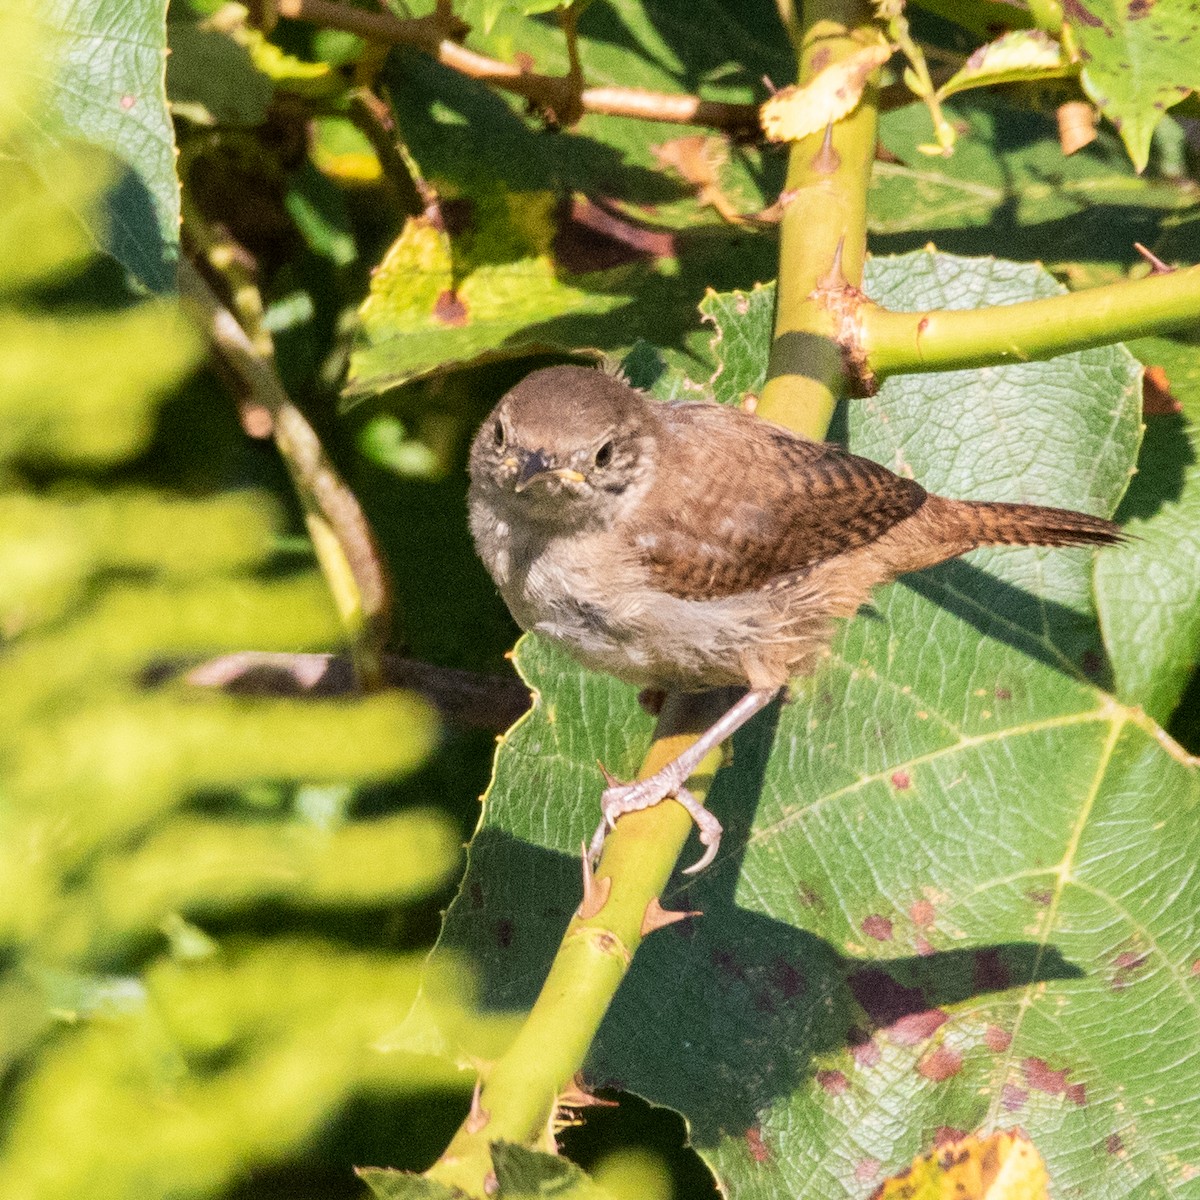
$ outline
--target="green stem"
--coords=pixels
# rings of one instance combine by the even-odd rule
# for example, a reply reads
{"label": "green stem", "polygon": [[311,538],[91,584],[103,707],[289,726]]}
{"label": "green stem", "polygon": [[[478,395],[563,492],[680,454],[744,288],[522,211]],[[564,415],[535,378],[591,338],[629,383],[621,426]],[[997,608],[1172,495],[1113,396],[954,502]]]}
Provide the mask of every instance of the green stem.
{"label": "green stem", "polygon": [[867,374],[878,376],[926,371],[942,371],[1008,362],[1044,359],[1064,353],[1195,324],[1200,309],[1200,265],[1169,272],[1027,302],[966,310],[894,313],[867,302],[858,310],[853,349],[865,355]]}
{"label": "green stem", "polygon": [[949,154],[953,149],[957,136],[956,132],[944,116],[937,91],[932,81],[924,53],[918,43],[912,38],[907,20],[902,10],[896,13],[889,23],[889,33],[891,40],[897,44],[907,60],[911,74],[910,88],[927,105],[938,144],[944,154]]}
{"label": "green stem", "polygon": [[[768,378],[758,410],[760,415],[815,438],[823,438],[845,385],[845,368],[832,317],[813,296],[819,282],[827,277],[841,246],[840,269],[848,284],[860,285],[866,250],[866,195],[876,145],[877,89],[872,82],[854,112],[828,130],[792,143],[784,195],[786,202],[780,228],[780,261],[775,329],[768,368]],[[804,6],[805,25],[800,43],[800,81],[802,85],[820,70],[862,49],[851,36],[855,26],[869,22],[868,6],[849,0],[818,0]]]}
{"label": "green stem", "polygon": [[[612,889],[596,914],[572,918],[540,994],[510,1048],[486,1073],[478,1103],[486,1118],[465,1122],[428,1176],[478,1197],[484,1195],[484,1180],[491,1169],[490,1144],[499,1139],[552,1149],[550,1126],[557,1097],[583,1065],[585,1055],[644,935],[643,926],[648,907],[659,897],[689,836],[692,820],[679,804],[665,803],[622,817],[607,842],[595,878],[598,887]],[[670,696],[660,716],[655,741],[639,774],[645,778],[680,754],[721,713],[723,693],[700,696]],[[702,800],[720,759],[715,751],[688,784]]]}

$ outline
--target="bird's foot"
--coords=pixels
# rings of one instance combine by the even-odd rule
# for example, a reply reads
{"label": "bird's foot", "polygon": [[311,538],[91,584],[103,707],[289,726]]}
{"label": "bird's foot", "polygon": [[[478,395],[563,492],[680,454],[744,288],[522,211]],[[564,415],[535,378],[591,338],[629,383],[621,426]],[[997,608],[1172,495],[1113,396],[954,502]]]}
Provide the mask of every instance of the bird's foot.
{"label": "bird's foot", "polygon": [[676,777],[670,766],[646,779],[628,783],[617,780],[601,767],[608,785],[601,797],[602,820],[593,837],[588,853],[593,864],[597,863],[608,832],[622,815],[652,807],[671,797],[684,807],[695,823],[705,852],[697,862],[684,870],[684,874],[693,874],[702,870],[712,862],[718,851],[723,830],[719,820]]}

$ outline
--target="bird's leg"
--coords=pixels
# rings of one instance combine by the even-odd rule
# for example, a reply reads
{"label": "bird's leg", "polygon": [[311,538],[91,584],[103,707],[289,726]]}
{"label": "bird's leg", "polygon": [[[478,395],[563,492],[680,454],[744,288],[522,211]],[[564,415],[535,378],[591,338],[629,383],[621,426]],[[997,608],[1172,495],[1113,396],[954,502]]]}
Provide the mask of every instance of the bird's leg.
{"label": "bird's leg", "polygon": [[705,853],[697,863],[686,869],[685,873],[696,873],[712,861],[718,851],[722,830],[719,820],[683,785],[705,757],[772,701],[780,689],[750,689],[689,747],[673,760],[648,778],[629,783],[618,782],[604,772],[609,785],[602,794],[601,802],[603,818],[592,840],[589,853],[593,862],[597,861],[607,833],[621,815],[653,806],[672,796],[689,812],[697,825]]}

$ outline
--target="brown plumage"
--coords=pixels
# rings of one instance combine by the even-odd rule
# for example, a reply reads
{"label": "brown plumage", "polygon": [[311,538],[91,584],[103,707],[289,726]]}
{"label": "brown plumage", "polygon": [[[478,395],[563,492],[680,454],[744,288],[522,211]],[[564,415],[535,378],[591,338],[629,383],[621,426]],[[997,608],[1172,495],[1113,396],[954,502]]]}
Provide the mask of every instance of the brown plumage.
{"label": "brown plumage", "polygon": [[[868,459],[807,439],[737,409],[697,403],[658,404],[617,379],[584,367],[555,367],[533,373],[502,399],[480,430],[471,451],[470,515],[477,548],[519,624],[560,643],[584,664],[647,687],[688,690],[738,683],[754,689],[734,729],[793,675],[808,670],[831,636],[834,617],[852,615],[876,585],[989,544],[1064,546],[1113,543],[1121,534],[1110,521],[1069,510],[942,498]],[[633,785],[638,806],[681,791],[685,776],[669,769],[668,788]],[[631,806],[626,789],[618,802],[606,791],[606,818]]]}

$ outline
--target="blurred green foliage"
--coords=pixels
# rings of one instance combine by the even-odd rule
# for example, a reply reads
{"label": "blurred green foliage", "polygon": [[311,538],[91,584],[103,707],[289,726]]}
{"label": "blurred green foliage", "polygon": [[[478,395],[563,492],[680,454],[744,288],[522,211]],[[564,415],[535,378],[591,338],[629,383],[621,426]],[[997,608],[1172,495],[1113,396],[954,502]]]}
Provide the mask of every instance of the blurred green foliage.
{"label": "blurred green foliage", "polygon": [[[97,263],[87,230],[103,227],[106,195],[121,169],[95,151],[29,145],[21,109],[37,100],[27,92],[0,96],[0,345],[0,708],[0,1060],[3,1064],[0,1196],[28,1199],[208,1196],[328,1135],[329,1124],[355,1097],[401,1097],[456,1085],[453,1066],[376,1052],[370,1047],[402,1019],[419,982],[422,909],[457,872],[461,834],[454,818],[402,794],[392,782],[429,764],[440,737],[429,705],[403,692],[342,701],[218,694],[180,681],[177,665],[248,647],[288,651],[337,648],[344,635],[310,553],[289,553],[285,537],[294,520],[270,470],[231,453],[232,410],[211,377],[193,377],[201,346],[173,302],[133,302]],[[11,47],[30,37],[29,25],[7,8],[0,16],[0,37]]]}

